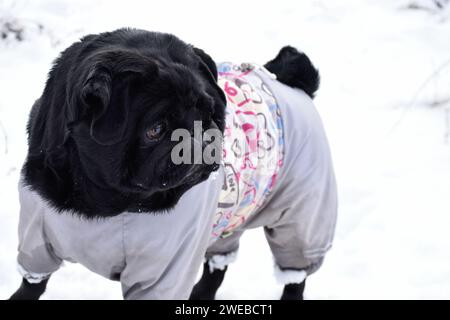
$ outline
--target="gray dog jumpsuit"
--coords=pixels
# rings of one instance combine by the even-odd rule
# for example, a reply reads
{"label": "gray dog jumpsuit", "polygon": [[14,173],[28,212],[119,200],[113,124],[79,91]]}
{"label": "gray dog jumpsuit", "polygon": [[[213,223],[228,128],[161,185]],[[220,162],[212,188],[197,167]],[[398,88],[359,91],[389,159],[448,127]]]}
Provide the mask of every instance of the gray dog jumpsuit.
{"label": "gray dog jumpsuit", "polygon": [[30,282],[37,283],[48,277],[59,268],[63,260],[80,263],[94,272],[113,280],[121,280],[124,299],[188,299],[203,259],[207,258],[211,269],[222,268],[232,261],[238,249],[240,236],[246,229],[263,227],[275,261],[281,283],[299,283],[320,267],[333,239],[337,213],[337,191],[329,148],[320,118],[311,100],[303,91],[289,87],[277,81],[262,67],[225,63],[218,66],[219,83],[228,98],[226,125],[224,136],[224,159],[220,168],[205,181],[188,190],[171,212],[158,214],[125,212],[115,217],[87,220],[72,212],[59,212],[29,186],[19,183],[20,209],[18,265],[20,273]]}

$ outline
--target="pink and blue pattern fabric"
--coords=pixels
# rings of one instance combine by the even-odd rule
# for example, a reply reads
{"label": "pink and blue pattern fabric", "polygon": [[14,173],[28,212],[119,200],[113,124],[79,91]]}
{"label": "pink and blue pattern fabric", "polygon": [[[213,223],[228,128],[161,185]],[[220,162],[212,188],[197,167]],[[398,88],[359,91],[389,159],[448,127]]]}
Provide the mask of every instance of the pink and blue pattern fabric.
{"label": "pink and blue pattern fabric", "polygon": [[226,237],[242,224],[262,206],[275,185],[279,170],[283,163],[284,148],[283,123],[280,110],[272,93],[257,74],[253,65],[245,64],[235,64],[226,62],[218,65],[219,78],[218,83],[223,90],[227,98],[226,121],[223,150],[223,164],[225,175],[223,187],[220,195],[212,234],[213,240]]}

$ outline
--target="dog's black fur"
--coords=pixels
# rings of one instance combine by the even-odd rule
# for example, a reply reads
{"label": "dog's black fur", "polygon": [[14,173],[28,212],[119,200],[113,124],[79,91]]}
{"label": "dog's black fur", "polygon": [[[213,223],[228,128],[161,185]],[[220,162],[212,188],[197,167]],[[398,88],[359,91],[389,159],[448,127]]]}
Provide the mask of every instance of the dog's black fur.
{"label": "dog's black fur", "polygon": [[[224,94],[217,84],[217,70],[213,59],[203,51],[185,43],[173,35],[133,29],[121,29],[113,32],[87,36],[65,50],[54,63],[43,93],[32,108],[27,129],[29,146],[28,153],[22,172],[25,184],[37,192],[59,211],[66,210],[88,218],[113,216],[125,211],[140,212],[155,212],[166,211],[175,205],[184,192],[207,178],[211,172],[217,169],[219,165],[174,165],[170,159],[170,151],[176,143],[170,140],[170,132],[176,128],[184,128],[191,131],[195,120],[203,121],[203,129],[214,128],[224,131],[226,102]],[[266,68],[277,75],[280,81],[303,90],[312,98],[319,85],[319,75],[307,56],[290,47],[284,47],[275,59],[266,64]],[[43,284],[31,285],[24,279],[21,287],[12,298],[16,299],[23,298],[34,299],[44,292],[47,281]],[[150,141],[145,133],[156,124],[162,125],[163,133],[157,141]]]}
{"label": "dog's black fur", "polygon": [[[203,272],[201,277],[194,287],[190,295],[190,300],[214,300],[217,292],[224,279],[227,270],[227,266],[223,269],[215,269],[211,271],[209,266],[209,262],[207,260],[203,266]],[[303,295],[306,282],[306,278],[303,282],[299,283],[290,283],[285,285],[282,293],[281,300],[303,300]]]}
{"label": "dog's black fur", "polygon": [[[177,127],[192,130],[194,120],[202,120],[204,129],[215,127],[223,131],[224,127],[225,97],[216,83],[217,71],[212,59],[201,50],[186,44],[173,35],[128,29],[113,32],[87,36],[64,51],[55,63],[42,96],[33,107],[28,125],[29,149],[23,172],[25,183],[37,191],[59,210],[69,210],[87,217],[101,217],[117,215],[125,211],[135,211],[152,212],[166,210],[174,206],[185,191],[207,178],[217,165],[193,167],[189,165],[172,166],[170,151],[175,144],[170,139],[170,131]],[[162,122],[168,131],[158,142],[149,142],[145,135],[146,130],[156,123]]]}
{"label": "dog's black fur", "polygon": [[43,293],[45,292],[47,284],[49,279],[46,279],[38,283],[32,283],[34,284],[29,283],[26,279],[22,279],[22,281],[21,285],[17,291],[10,297],[10,300],[38,300]]}
{"label": "dog's black fur", "polygon": [[314,66],[307,55],[299,51],[295,48],[291,46],[284,46],[275,58],[264,65],[266,68],[277,76],[277,80],[292,87],[300,88],[312,98],[313,98],[320,85],[320,78],[318,70]]}

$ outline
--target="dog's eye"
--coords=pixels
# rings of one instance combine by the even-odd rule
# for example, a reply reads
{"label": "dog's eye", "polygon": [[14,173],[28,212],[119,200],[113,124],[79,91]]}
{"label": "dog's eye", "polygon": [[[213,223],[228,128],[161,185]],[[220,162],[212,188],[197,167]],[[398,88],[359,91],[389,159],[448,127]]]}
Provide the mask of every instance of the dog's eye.
{"label": "dog's eye", "polygon": [[151,141],[156,141],[160,139],[164,134],[166,130],[166,125],[163,123],[158,123],[147,129],[146,134],[146,138]]}

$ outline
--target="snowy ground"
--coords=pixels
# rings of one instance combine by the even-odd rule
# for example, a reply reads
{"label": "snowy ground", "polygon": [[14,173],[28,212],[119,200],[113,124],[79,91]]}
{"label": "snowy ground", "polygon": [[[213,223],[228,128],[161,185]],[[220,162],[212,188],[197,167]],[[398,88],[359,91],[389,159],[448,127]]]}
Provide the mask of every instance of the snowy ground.
{"label": "snowy ground", "polygon": [[[19,16],[27,28],[24,41],[19,43],[13,40],[0,41],[0,298],[9,297],[21,280],[14,267],[17,243],[18,203],[16,188],[19,170],[26,151],[25,123],[29,109],[42,90],[50,64],[57,53],[81,35],[128,26],[175,33],[183,39],[205,49],[217,60],[248,61],[263,63],[273,56],[282,45],[291,44],[307,52],[321,71],[323,82],[315,103],[323,118],[333,152],[340,193],[340,211],[335,244],[320,271],[308,280],[306,297],[310,299],[450,298],[450,143],[448,134],[450,103],[432,107],[428,105],[450,98],[450,10],[437,14],[428,11],[402,9],[408,1],[370,0],[321,1],[317,0],[265,2],[236,1],[218,2],[179,1],[177,5],[167,1],[93,1],[19,0],[11,7],[12,0],[0,1],[0,15]],[[244,236],[238,261],[232,265],[218,294],[218,299],[277,299],[282,289],[272,277],[272,259],[262,233],[255,229]],[[45,299],[121,299],[120,285],[93,274],[79,265],[67,264],[51,280]]]}

